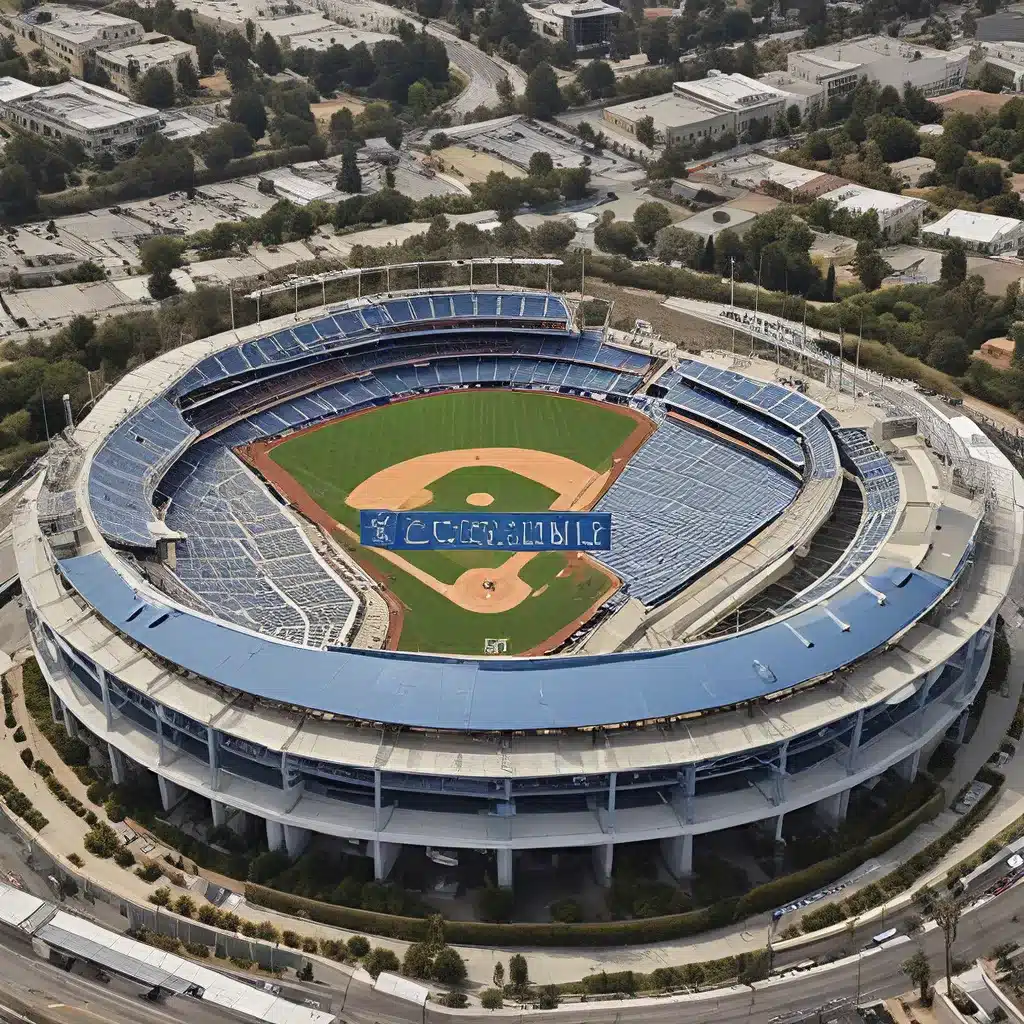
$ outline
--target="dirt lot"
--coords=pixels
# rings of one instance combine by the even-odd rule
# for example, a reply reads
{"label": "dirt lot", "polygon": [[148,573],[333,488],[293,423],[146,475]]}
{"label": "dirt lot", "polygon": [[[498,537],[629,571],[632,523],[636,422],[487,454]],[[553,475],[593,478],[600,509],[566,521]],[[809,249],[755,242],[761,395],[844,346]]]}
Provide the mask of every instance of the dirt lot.
{"label": "dirt lot", "polygon": [[473,151],[465,147],[451,146],[438,151],[434,155],[440,162],[438,169],[453,175],[468,184],[483,182],[491,172],[505,172],[509,177],[524,178],[526,173],[514,165],[487,154]]}
{"label": "dirt lot", "polygon": [[335,99],[320,101],[309,106],[317,123],[328,124],[333,114],[338,110],[347,107],[355,117],[365,109],[366,103],[354,97],[343,96]]}
{"label": "dirt lot", "polygon": [[934,98],[933,102],[945,110],[974,114],[983,111],[991,111],[998,110],[1014,96],[1010,95],[993,94],[976,90],[963,90],[943,96]]}
{"label": "dirt lot", "polygon": [[993,295],[1003,295],[1010,282],[1024,279],[1024,265],[976,257],[968,257],[968,274],[981,276],[985,282],[986,292]]}
{"label": "dirt lot", "polygon": [[199,78],[201,88],[216,96],[220,95],[225,96],[231,96],[231,87],[226,75],[222,70],[213,75]]}

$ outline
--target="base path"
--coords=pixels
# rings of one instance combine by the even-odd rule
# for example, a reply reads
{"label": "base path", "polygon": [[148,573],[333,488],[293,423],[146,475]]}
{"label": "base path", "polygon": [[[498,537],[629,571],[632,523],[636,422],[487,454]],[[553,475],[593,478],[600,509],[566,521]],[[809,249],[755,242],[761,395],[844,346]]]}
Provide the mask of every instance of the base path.
{"label": "base path", "polygon": [[347,497],[346,504],[357,509],[378,509],[407,510],[422,507],[434,499],[428,485],[456,470],[478,466],[497,467],[534,481],[559,494],[549,507],[554,511],[585,510],[587,497],[604,491],[610,473],[599,473],[569,458],[537,450],[514,448],[465,448],[427,454],[396,463],[374,474],[355,487]]}

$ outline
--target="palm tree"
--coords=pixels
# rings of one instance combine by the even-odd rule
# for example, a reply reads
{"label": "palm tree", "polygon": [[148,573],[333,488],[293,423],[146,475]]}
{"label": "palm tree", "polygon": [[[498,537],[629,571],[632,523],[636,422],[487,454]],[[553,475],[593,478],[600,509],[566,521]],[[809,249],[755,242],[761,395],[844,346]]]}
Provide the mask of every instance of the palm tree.
{"label": "palm tree", "polygon": [[952,998],[952,963],[951,950],[956,938],[957,926],[964,906],[962,898],[950,895],[936,903],[934,914],[937,925],[942,929],[944,937],[945,966],[947,985],[947,996]]}
{"label": "palm tree", "polygon": [[927,955],[919,948],[912,956],[902,963],[901,968],[902,973],[906,974],[914,984],[918,986],[921,1003],[927,1002],[928,993],[931,977],[931,967]]}

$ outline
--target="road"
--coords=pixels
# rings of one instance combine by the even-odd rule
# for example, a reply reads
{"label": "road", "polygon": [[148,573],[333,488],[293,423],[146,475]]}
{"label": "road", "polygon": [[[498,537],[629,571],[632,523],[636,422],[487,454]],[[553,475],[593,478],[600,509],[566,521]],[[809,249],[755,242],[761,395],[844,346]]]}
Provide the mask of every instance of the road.
{"label": "road", "polygon": [[[465,115],[480,105],[495,107],[499,102],[497,87],[503,79],[508,78],[516,95],[523,93],[527,79],[521,69],[497,57],[489,56],[481,51],[471,42],[460,39],[447,22],[436,20],[427,23],[425,31],[443,41],[451,63],[467,77],[467,85],[448,107],[455,121],[461,121]],[[388,32],[396,19],[403,18],[419,26],[423,20],[403,11],[374,0],[346,0],[339,4],[326,0],[320,6],[328,17],[359,28]]]}
{"label": "road", "polygon": [[[889,944],[798,975],[674,999],[637,999],[628,1002],[561,1007],[556,1018],[564,1024],[615,1024],[624,1018],[658,1024],[701,1024],[712,1019],[718,1024],[766,1024],[777,1015],[812,1009],[836,999],[847,998],[864,1002],[895,996],[911,987],[899,967],[919,943],[931,959],[934,978],[941,977],[943,949],[942,933],[933,929],[913,940],[902,937]],[[224,1017],[193,1000],[173,997],[158,1006],[141,1000],[138,987],[116,979],[104,985],[78,973],[68,974],[35,958],[27,948],[13,949],[0,945],[0,1017],[18,1022],[6,1009],[29,1010],[32,1018],[57,1024],[86,1024],[93,1021],[115,1021],[136,1024],[221,1024]],[[426,1008],[373,992],[368,983],[355,976],[345,993],[337,993],[335,1005],[341,1020],[353,1024],[478,1024],[503,1018],[524,1018],[522,1010],[452,1012],[429,1003]],[[962,916],[954,949],[957,956],[971,961],[990,952],[995,945],[1020,937],[1017,917],[1024,909],[1024,886],[1018,886],[997,899],[981,904]]]}

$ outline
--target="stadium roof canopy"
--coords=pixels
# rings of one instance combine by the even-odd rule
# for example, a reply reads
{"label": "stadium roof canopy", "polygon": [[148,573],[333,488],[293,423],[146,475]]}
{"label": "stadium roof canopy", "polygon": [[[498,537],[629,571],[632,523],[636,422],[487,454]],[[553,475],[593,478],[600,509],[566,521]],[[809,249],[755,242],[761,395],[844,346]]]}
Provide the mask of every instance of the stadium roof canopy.
{"label": "stadium roof canopy", "polygon": [[484,731],[565,729],[659,719],[701,712],[769,696],[828,675],[892,641],[932,607],[950,585],[944,577],[883,562],[869,575],[855,578],[826,601],[750,631],[673,650],[561,658],[474,659],[360,650],[317,650],[274,641],[143,595],[99,551],[58,562],[63,576],[111,625],[160,657],[223,686],[287,706],[301,706],[364,721],[394,723],[415,728]]}

